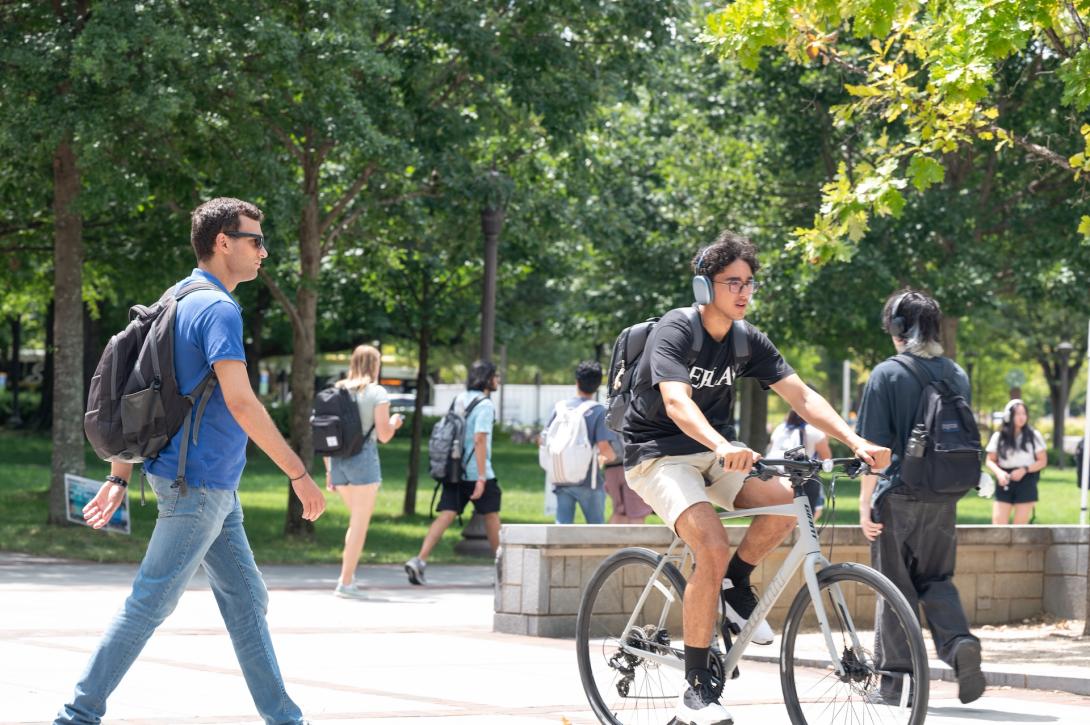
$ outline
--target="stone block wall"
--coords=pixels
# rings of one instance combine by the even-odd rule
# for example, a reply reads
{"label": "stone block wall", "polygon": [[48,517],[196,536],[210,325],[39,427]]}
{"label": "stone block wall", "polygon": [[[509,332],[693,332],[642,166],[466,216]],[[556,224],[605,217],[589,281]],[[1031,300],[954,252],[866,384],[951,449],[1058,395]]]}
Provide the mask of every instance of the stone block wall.
{"label": "stone block wall", "polygon": [[[974,625],[1006,623],[1045,613],[1066,618],[1085,617],[1087,556],[1090,527],[1027,527],[961,526],[958,530],[958,561],[955,579],[965,611]],[[505,525],[501,532],[501,548],[496,566],[494,631],[535,636],[572,637],[582,589],[602,560],[621,548],[638,545],[663,553],[673,538],[665,526]],[[856,526],[829,527],[821,533],[822,551],[834,563],[846,561],[869,563],[869,544]],[[752,578],[758,588],[777,571],[795,540],[795,534],[756,568]],[[770,624],[779,629],[803,578],[797,571],[769,615]],[[873,619],[873,602],[858,602],[853,614],[865,623]],[[737,545],[746,528],[730,525],[727,529],[732,548]]]}

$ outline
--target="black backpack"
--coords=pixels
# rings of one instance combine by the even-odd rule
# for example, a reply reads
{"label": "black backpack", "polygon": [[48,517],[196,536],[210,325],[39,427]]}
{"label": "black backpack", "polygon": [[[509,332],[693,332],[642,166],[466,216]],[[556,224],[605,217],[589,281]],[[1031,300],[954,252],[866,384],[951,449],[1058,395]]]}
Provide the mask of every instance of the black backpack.
{"label": "black backpack", "polygon": [[[206,290],[223,291],[210,282],[193,282],[179,291],[177,285],[169,289],[151,306],[137,305],[130,308],[130,321],[125,329],[111,338],[102,354],[90,384],[84,423],[85,433],[96,454],[105,461],[137,463],[156,458],[179,429],[183,430],[175,485],[186,491],[185,468],[190,437],[196,445],[201,418],[217,383],[213,370],[187,395],[181,394],[175,374],[174,359],[175,316],[178,301],[193,292]],[[197,407],[195,419],[190,413],[195,403]]]}
{"label": "black backpack", "polygon": [[899,479],[918,499],[937,501],[957,499],[978,485],[984,452],[980,444],[979,429],[971,409],[964,397],[955,391],[946,380],[934,378],[910,356],[901,354],[892,359],[910,371],[921,385],[922,393],[916,412],[915,421],[902,457]]}
{"label": "black backpack", "polygon": [[[607,381],[606,426],[618,433],[623,432],[624,416],[634,394],[633,383],[637,369],[647,342],[655,325],[661,318],[653,317],[624,329],[617,337],[613,346]],[[742,320],[734,321],[731,334],[734,353],[735,371],[740,370],[749,359],[749,348],[746,325]],[[702,348],[704,332],[698,308],[694,306],[681,308],[693,331],[692,345],[686,363],[692,365]]]}
{"label": "black backpack", "polygon": [[374,424],[367,434],[363,434],[361,420],[357,403],[350,392],[344,387],[331,386],[322,390],[317,394],[310,419],[313,441],[314,452],[319,455],[333,457],[349,457],[358,454],[374,429]]}

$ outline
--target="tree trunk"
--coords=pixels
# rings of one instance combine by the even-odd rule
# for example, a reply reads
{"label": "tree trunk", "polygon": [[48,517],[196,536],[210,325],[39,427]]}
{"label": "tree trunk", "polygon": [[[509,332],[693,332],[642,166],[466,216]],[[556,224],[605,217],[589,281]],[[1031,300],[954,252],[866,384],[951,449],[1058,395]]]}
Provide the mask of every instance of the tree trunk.
{"label": "tree trunk", "polygon": [[[295,302],[296,315],[292,315],[293,325],[293,350],[291,380],[292,399],[291,410],[291,435],[293,447],[308,468],[313,460],[313,447],[309,420],[315,391],[316,349],[315,328],[321,253],[318,189],[320,164],[308,154],[304,167],[304,204],[299,233],[301,275]],[[288,486],[288,505],[285,524],[285,534],[290,536],[311,535],[314,529],[313,523],[302,519],[303,508],[289,481]]]}
{"label": "tree trunk", "polygon": [[944,355],[954,360],[957,358],[957,334],[959,323],[959,318],[951,316],[942,317],[940,332],[940,342],[943,348]]}
{"label": "tree trunk", "polygon": [[738,387],[741,403],[741,428],[739,432],[740,438],[748,447],[759,453],[763,453],[769,443],[769,435],[767,429],[768,403],[766,391],[762,390],[757,380],[750,378],[740,378]]}
{"label": "tree trunk", "polygon": [[64,487],[64,474],[69,473],[82,475],[84,467],[83,422],[84,405],[83,392],[83,330],[82,271],[83,257],[82,220],[77,206],[81,182],[75,154],[68,137],[56,148],[53,160],[54,184],[54,296],[53,351],[54,357],[52,423],[52,476],[49,500],[48,521],[54,524],[65,524],[67,504]]}
{"label": "tree trunk", "polygon": [[419,475],[419,461],[422,443],[423,425],[423,408],[426,400],[430,395],[430,389],[427,377],[431,334],[427,303],[426,301],[420,310],[422,315],[418,345],[418,372],[416,380],[416,390],[407,479],[403,507],[403,515],[410,516],[415,514]]}

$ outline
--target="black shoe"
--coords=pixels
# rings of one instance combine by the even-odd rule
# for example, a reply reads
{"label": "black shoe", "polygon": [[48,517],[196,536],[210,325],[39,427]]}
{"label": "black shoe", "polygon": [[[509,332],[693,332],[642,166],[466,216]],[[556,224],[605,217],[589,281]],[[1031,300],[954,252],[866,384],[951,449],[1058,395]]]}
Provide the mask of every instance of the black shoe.
{"label": "black shoe", "polygon": [[955,647],[953,655],[955,673],[958,684],[958,695],[961,703],[967,704],[981,698],[986,686],[986,681],[981,669],[981,650],[980,643],[973,639],[962,639]]}

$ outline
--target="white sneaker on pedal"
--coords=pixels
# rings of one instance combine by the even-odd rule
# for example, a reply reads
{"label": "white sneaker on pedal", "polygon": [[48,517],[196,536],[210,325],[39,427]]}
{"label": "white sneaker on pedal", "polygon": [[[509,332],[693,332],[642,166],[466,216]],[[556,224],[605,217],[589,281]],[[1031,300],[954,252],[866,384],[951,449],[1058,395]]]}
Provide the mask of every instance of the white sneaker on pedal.
{"label": "white sneaker on pedal", "polygon": [[[728,619],[737,629],[732,628],[737,634],[746,624],[749,616],[755,610],[759,600],[751,587],[747,588],[734,587],[730,579],[723,579],[722,599],[725,613]],[[773,642],[774,634],[766,619],[762,619],[754,631],[751,642],[760,645],[768,645]]]}
{"label": "white sneaker on pedal", "polygon": [[674,722],[680,725],[733,725],[733,720],[730,714],[712,693],[710,687],[704,686],[694,687],[690,685],[679,697],[675,713]]}

